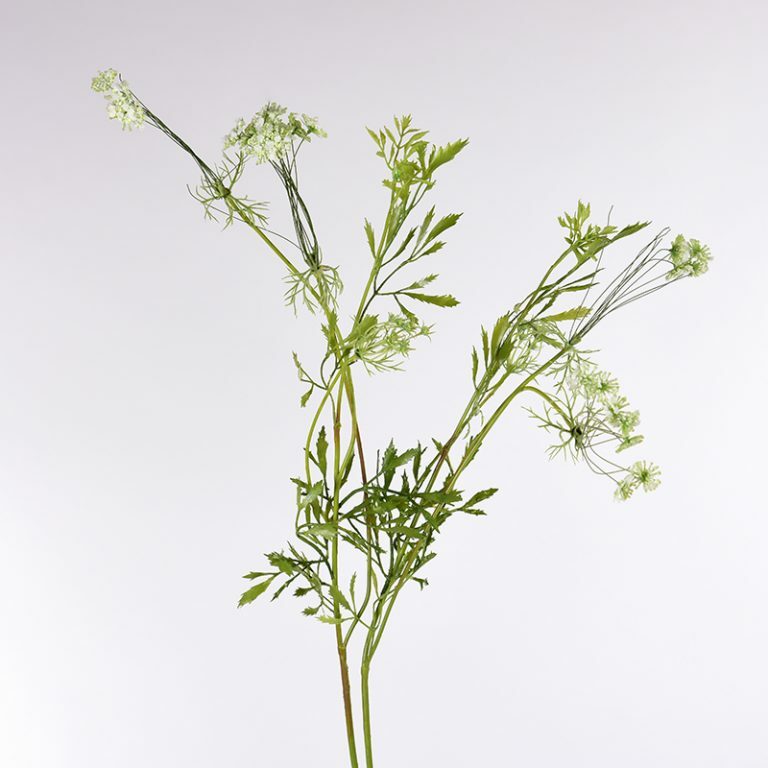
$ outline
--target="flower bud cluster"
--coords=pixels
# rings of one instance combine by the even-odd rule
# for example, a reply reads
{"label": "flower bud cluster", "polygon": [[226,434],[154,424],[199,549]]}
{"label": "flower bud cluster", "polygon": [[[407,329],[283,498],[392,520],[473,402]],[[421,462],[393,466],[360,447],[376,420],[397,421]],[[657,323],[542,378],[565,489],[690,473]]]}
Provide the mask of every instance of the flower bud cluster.
{"label": "flower bud cluster", "polygon": [[112,68],[98,73],[92,80],[91,87],[94,92],[104,94],[108,103],[107,112],[110,119],[119,120],[124,130],[132,130],[141,126],[145,122],[146,116],[145,110],[129,88],[127,82],[122,79],[117,71]]}
{"label": "flower bud cluster", "polygon": [[288,113],[285,107],[270,101],[248,122],[240,118],[230,133],[224,139],[224,149],[236,147],[245,155],[251,157],[258,163],[270,162],[289,155],[293,148],[295,140],[308,141],[315,135],[325,137],[326,133],[317,125],[317,119],[306,114]]}

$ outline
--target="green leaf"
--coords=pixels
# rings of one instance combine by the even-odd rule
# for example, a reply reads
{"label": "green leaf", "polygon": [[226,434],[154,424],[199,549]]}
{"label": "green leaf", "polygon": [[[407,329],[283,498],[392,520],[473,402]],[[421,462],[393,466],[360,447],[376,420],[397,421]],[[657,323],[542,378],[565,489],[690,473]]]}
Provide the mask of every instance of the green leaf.
{"label": "green leaf", "polygon": [[294,363],[297,369],[299,375],[299,379],[303,381],[302,375],[305,375],[305,372],[296,352],[293,352],[292,355]]}
{"label": "green leaf", "polygon": [[343,618],[339,618],[322,615],[318,616],[317,615],[317,619],[322,622],[327,624],[336,625],[342,624],[344,620]]}
{"label": "green leaf", "polygon": [[314,501],[321,497],[323,490],[323,481],[319,481],[309,487],[304,495],[300,498],[298,506],[299,510],[303,510]]}
{"label": "green leaf", "polygon": [[406,291],[401,294],[409,297],[409,298],[433,305],[444,307],[452,307],[456,306],[460,303],[456,298],[451,295],[430,295]]}
{"label": "green leaf", "polygon": [[392,440],[383,454],[381,467],[385,482],[385,486],[389,486],[397,469],[413,460],[419,453],[418,449],[409,449],[398,455]]}
{"label": "green leaf", "polygon": [[431,246],[424,250],[419,252],[418,257],[422,258],[425,256],[430,255],[440,250],[444,247],[445,243],[438,240],[433,242]]}
{"label": "green leaf", "polygon": [[419,234],[417,242],[422,243],[434,217],[435,211],[434,205],[427,212],[419,229]]}
{"label": "green leaf", "polygon": [[579,306],[566,311],[544,317],[538,319],[545,321],[555,322],[573,320],[579,319],[585,317],[590,314],[591,309],[583,306]]}
{"label": "green leaf", "polygon": [[471,507],[491,497],[498,492],[498,488],[490,488],[476,493],[467,501],[466,506]]}
{"label": "green leaf", "polygon": [[441,505],[447,505],[456,503],[461,501],[462,496],[461,491],[455,490],[441,490],[422,493],[420,497],[421,504],[426,507]]}
{"label": "green leaf", "polygon": [[238,608],[251,603],[261,595],[268,589],[275,577],[273,575],[272,577],[251,587],[242,594],[238,604]]}
{"label": "green leaf", "polygon": [[430,175],[440,166],[454,159],[459,152],[468,144],[468,140],[462,139],[448,144],[441,147],[434,147],[430,156],[427,169],[427,174]]}
{"label": "green leaf", "polygon": [[243,578],[251,580],[265,576],[272,576],[276,575],[271,573],[265,572],[250,572],[242,577]]}
{"label": "green leaf", "polygon": [[380,149],[382,143],[380,139],[380,135],[371,129],[366,126],[366,130],[371,137]]}
{"label": "green leaf", "polygon": [[297,587],[293,594],[297,597],[302,597],[308,594],[313,591],[313,587]]}
{"label": "green leaf", "polygon": [[311,525],[306,529],[307,533],[329,539],[334,538],[338,530],[334,524],[330,523],[320,523]]}
{"label": "green leaf", "polygon": [[293,562],[280,553],[274,552],[267,555],[270,564],[277,568],[282,572],[289,576],[293,574],[295,570]]}
{"label": "green leaf", "polygon": [[415,449],[417,452],[414,458],[412,468],[413,474],[415,479],[418,480],[420,469],[422,456],[425,450],[420,443],[417,443],[417,448]]}
{"label": "green leaf", "polygon": [[320,470],[325,477],[327,470],[327,458],[328,442],[327,440],[325,426],[322,426],[318,434],[318,437],[316,443],[317,463]]}
{"label": "green leaf", "polygon": [[487,369],[489,362],[489,339],[487,330],[483,327],[481,327],[481,333],[484,363]]}
{"label": "green leaf", "polygon": [[346,598],[339,588],[335,585],[331,583],[330,588],[331,596],[343,607],[349,611],[351,611],[350,605]]}
{"label": "green leaf", "polygon": [[374,256],[376,255],[375,242],[375,237],[373,227],[371,223],[366,219],[364,227],[369,247],[372,255]]}
{"label": "green leaf", "polygon": [[438,274],[430,274],[417,281],[412,283],[401,290],[402,291],[409,291],[413,290],[420,289],[433,282],[438,278]]}
{"label": "green leaf", "polygon": [[303,409],[306,405],[313,393],[314,389],[314,384],[310,389],[301,396],[300,401],[300,405]]}
{"label": "green leaf", "polygon": [[636,233],[637,232],[649,226],[651,222],[649,221],[642,222],[637,222],[622,228],[610,241],[613,242]]}
{"label": "green leaf", "polygon": [[398,525],[384,530],[388,532],[398,533],[410,539],[422,540],[426,538],[420,530],[412,527],[402,525]]}
{"label": "green leaf", "polygon": [[355,602],[355,585],[357,576],[357,572],[354,572],[350,580],[349,590],[350,592],[351,598],[353,605]]}
{"label": "green leaf", "polygon": [[290,585],[292,581],[291,579],[288,579],[276,590],[271,599],[273,601],[277,600],[281,595]]}
{"label": "green leaf", "polygon": [[302,610],[303,615],[308,616],[313,616],[317,614],[320,609],[320,606],[313,607],[309,605]]}
{"label": "green leaf", "polygon": [[440,219],[431,230],[425,241],[426,242],[430,242],[443,232],[454,226],[458,222],[462,215],[461,213],[457,213],[453,214],[449,214]]}

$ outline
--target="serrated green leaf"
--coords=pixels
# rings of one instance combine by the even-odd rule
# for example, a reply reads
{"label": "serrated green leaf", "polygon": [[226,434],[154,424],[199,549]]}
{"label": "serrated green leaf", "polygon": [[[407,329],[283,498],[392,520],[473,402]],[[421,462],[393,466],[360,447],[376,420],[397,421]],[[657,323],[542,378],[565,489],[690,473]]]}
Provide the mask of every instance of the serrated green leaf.
{"label": "serrated green leaf", "polygon": [[579,306],[566,311],[544,317],[539,319],[543,321],[557,322],[580,319],[590,314],[591,309],[583,306]]}
{"label": "serrated green leaf", "polygon": [[452,213],[454,214],[449,214],[441,218],[430,231],[424,242],[430,242],[433,240],[443,232],[451,228],[458,222],[462,215],[461,213]]}
{"label": "serrated green leaf", "polygon": [[321,523],[308,526],[306,530],[309,534],[329,539],[334,538],[338,530],[334,524],[330,523]]}
{"label": "serrated green leaf", "polygon": [[431,246],[424,250],[419,252],[419,258],[436,253],[444,247],[445,243],[439,240],[433,242]]}
{"label": "serrated green leaf", "polygon": [[419,229],[419,233],[417,241],[418,243],[422,243],[425,237],[433,219],[435,214],[435,208],[433,205],[427,212],[424,217],[423,221]]}
{"label": "serrated green leaf", "polygon": [[271,601],[277,600],[281,595],[290,585],[292,581],[291,579],[287,580],[276,590],[271,599]]}
{"label": "serrated green leaf", "polygon": [[242,594],[238,603],[238,608],[251,603],[261,595],[268,589],[275,577],[274,575],[268,579],[255,585],[247,590]]}
{"label": "serrated green leaf", "polygon": [[392,480],[397,469],[412,461],[418,454],[418,449],[409,449],[398,455],[393,441],[391,441],[384,453],[381,464],[382,473],[384,477],[385,485],[388,487]]}
{"label": "serrated green leaf", "polygon": [[274,552],[267,555],[270,564],[277,568],[282,572],[289,576],[293,574],[295,570],[293,562],[280,553]]}
{"label": "serrated green leaf", "polygon": [[337,586],[331,583],[330,588],[331,596],[343,607],[349,611],[351,611],[351,607],[345,596]]}
{"label": "serrated green leaf", "polygon": [[331,617],[331,616],[320,615],[320,616],[315,617],[320,621],[327,624],[336,625],[343,623],[344,619],[342,618]]}
{"label": "serrated green leaf", "polygon": [[321,497],[324,489],[323,485],[323,481],[319,481],[305,489],[305,493],[300,498],[298,504],[299,510],[303,510],[313,502]]}
{"label": "serrated green leaf", "polygon": [[478,492],[471,497],[466,503],[466,507],[472,507],[481,502],[488,499],[498,492],[498,488],[490,488]]}
{"label": "serrated green leaf", "polygon": [[420,469],[422,456],[424,451],[420,443],[417,443],[416,454],[413,460],[412,469],[414,478],[418,480]]}
{"label": "serrated green leaf", "polygon": [[399,525],[384,529],[385,531],[399,534],[411,539],[423,540],[425,537],[422,532],[415,528],[403,525]]}
{"label": "serrated green leaf", "polygon": [[365,222],[364,227],[368,244],[372,255],[375,257],[376,253],[375,244],[375,236],[372,224],[366,219]]}
{"label": "serrated green leaf", "polygon": [[462,139],[443,146],[434,148],[430,156],[427,171],[429,176],[440,166],[454,159],[459,152],[468,144],[468,140]]}
{"label": "serrated green leaf", "polygon": [[443,307],[452,307],[456,306],[460,303],[456,298],[451,295],[430,295],[406,291],[401,294],[412,299],[422,302]]}
{"label": "serrated green leaf", "polygon": [[327,460],[328,442],[327,440],[325,426],[322,426],[318,434],[316,444],[317,464],[324,477],[327,471]]}
{"label": "serrated green leaf", "polygon": [[381,147],[381,142],[379,134],[378,134],[370,128],[366,127],[366,130],[371,137],[377,145],[377,146]]}
{"label": "serrated green leaf", "polygon": [[414,282],[402,289],[399,290],[403,291],[409,291],[423,288],[427,285],[433,282],[438,278],[438,274],[430,274],[419,280]]}

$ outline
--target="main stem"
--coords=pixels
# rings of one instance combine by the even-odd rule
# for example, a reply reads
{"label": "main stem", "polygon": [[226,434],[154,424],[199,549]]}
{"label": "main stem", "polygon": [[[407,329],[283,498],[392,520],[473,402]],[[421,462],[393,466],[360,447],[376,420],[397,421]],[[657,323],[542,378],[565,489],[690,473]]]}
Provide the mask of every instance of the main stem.
{"label": "main stem", "polygon": [[366,653],[364,655],[361,667],[361,687],[363,722],[363,729],[365,756],[367,768],[373,768],[372,733],[371,729],[369,685],[370,661]]}
{"label": "main stem", "polygon": [[[346,646],[340,621],[341,615],[338,598],[338,572],[339,538],[337,531],[332,542],[332,582],[334,590],[333,600],[334,616],[337,621],[335,628],[336,640],[340,666],[347,738],[351,768],[358,768],[358,761],[355,737],[353,713]],[[334,417],[333,431],[334,449],[334,481],[333,514],[334,525],[338,528],[339,510],[339,495],[341,479],[340,474],[341,434],[341,407],[343,395],[343,383],[340,383]]]}

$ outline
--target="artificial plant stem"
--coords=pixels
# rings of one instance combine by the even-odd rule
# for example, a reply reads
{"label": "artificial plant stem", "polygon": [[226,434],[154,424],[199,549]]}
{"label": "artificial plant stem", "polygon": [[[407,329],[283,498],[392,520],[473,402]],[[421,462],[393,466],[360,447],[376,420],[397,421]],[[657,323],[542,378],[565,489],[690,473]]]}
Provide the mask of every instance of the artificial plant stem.
{"label": "artificial plant stem", "polygon": [[373,768],[374,763],[373,760],[372,737],[370,710],[369,678],[370,672],[370,659],[364,656],[361,668],[361,689],[363,721],[363,730],[366,768]]}
{"label": "artificial plant stem", "polygon": [[339,510],[339,496],[341,480],[340,463],[341,402],[343,394],[343,382],[340,382],[337,402],[334,414],[333,432],[334,462],[333,522],[336,530],[332,542],[332,594],[334,619],[336,620],[335,631],[341,674],[346,730],[351,766],[357,768],[358,760],[355,739],[354,721],[352,704],[347,656],[340,620],[341,615],[338,597],[338,590],[339,536],[338,532]]}

